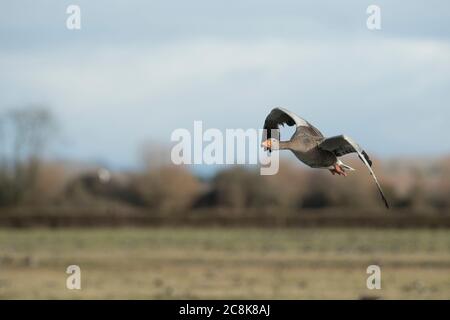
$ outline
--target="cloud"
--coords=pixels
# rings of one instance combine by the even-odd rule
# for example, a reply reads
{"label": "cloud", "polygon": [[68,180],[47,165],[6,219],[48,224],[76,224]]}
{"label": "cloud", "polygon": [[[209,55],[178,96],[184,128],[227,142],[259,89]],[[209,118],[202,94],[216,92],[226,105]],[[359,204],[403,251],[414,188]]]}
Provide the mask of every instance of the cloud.
{"label": "cloud", "polygon": [[[317,41],[308,42],[282,41],[271,39],[251,42],[205,39],[186,42],[182,41],[159,46],[146,46],[137,48],[119,47],[101,47],[57,50],[50,53],[44,50],[34,51],[30,54],[0,53],[0,65],[4,72],[2,78],[7,79],[17,87],[21,87],[53,97],[62,102],[76,102],[76,108],[91,108],[93,103],[101,107],[98,103],[118,103],[144,101],[177,92],[210,81],[224,80],[234,74],[258,72],[266,78],[295,78],[304,82],[317,82],[326,83],[337,74],[346,77],[346,85],[365,85],[379,81],[384,81],[393,76],[405,76],[404,82],[413,80],[409,76],[413,73],[429,72],[428,76],[417,78],[416,85],[426,88],[433,82],[448,81],[448,75],[450,46],[448,42],[394,39],[372,39],[356,42],[343,40],[325,43]],[[291,86],[285,82],[282,86]]]}
{"label": "cloud", "polygon": [[335,32],[340,36],[296,37],[291,34],[259,36],[252,38],[240,36],[194,36],[173,38],[166,41],[152,41],[78,43],[49,47],[44,45],[22,50],[11,49],[0,51],[0,87],[4,93],[2,108],[33,102],[49,103],[64,122],[67,137],[71,137],[70,151],[63,150],[75,156],[112,159],[118,163],[133,163],[139,143],[151,138],[167,143],[173,128],[190,127],[194,120],[204,120],[207,126],[221,128],[260,127],[267,111],[273,106],[285,106],[302,115],[331,135],[344,132],[350,134],[379,154],[388,155],[401,153],[428,152],[440,153],[449,152],[444,139],[450,132],[442,120],[450,116],[446,103],[449,99],[450,69],[450,44],[445,38],[411,37],[400,37],[365,30],[362,34]]}

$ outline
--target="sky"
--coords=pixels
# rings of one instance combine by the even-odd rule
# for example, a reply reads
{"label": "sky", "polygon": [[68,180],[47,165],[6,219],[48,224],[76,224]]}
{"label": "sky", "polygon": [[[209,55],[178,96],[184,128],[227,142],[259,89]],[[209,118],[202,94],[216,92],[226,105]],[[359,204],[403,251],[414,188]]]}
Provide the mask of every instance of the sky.
{"label": "sky", "polygon": [[[171,146],[170,135],[177,127],[192,130],[194,120],[202,120],[204,128],[261,128],[268,112],[274,107],[281,106],[293,111],[319,128],[327,137],[343,133],[352,137],[371,153],[381,157],[428,155],[437,156],[449,153],[450,120],[450,1],[325,1],[271,0],[212,1],[208,0],[174,1],[47,1],[19,0],[1,4],[0,15],[0,111],[31,105],[44,105],[50,108],[60,123],[62,138],[52,147],[52,155],[57,158],[99,162],[111,167],[128,168],[139,164],[142,145],[147,142]],[[70,30],[66,28],[67,6],[77,4],[81,10],[81,30]],[[373,4],[381,7],[381,30],[369,30],[366,25],[368,6]]]}

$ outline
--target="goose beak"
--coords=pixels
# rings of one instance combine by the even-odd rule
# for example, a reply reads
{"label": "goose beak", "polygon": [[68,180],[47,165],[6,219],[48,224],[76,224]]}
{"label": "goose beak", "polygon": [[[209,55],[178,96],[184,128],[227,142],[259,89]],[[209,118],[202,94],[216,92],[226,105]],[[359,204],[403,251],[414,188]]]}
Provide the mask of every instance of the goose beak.
{"label": "goose beak", "polygon": [[271,140],[268,139],[268,140],[263,141],[261,145],[263,147],[264,147],[265,150],[271,150]]}

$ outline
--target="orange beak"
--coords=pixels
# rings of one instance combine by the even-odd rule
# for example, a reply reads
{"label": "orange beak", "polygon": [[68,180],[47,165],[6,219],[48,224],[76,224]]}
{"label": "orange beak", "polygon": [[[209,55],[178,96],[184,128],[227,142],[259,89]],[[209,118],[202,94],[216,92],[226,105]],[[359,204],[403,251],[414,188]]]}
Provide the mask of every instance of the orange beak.
{"label": "orange beak", "polygon": [[262,141],[262,145],[265,149],[266,150],[271,150],[271,141],[272,140],[269,139],[265,140],[263,143]]}

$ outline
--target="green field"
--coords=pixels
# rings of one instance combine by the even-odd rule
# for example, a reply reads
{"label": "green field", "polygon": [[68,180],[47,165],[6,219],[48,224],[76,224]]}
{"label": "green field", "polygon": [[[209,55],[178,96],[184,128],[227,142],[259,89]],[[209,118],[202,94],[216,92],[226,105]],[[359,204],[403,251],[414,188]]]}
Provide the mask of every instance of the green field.
{"label": "green field", "polygon": [[[450,299],[450,230],[393,230],[343,229],[272,229],[170,228],[130,229],[6,229],[0,230],[0,299],[32,298],[81,299],[95,298],[118,299],[224,298],[317,299],[354,299],[375,297],[386,298]],[[368,290],[366,286],[366,267],[372,264],[380,265],[382,273],[382,290]],[[79,265],[82,273],[82,290],[68,290],[66,286],[66,267],[73,264]]]}

